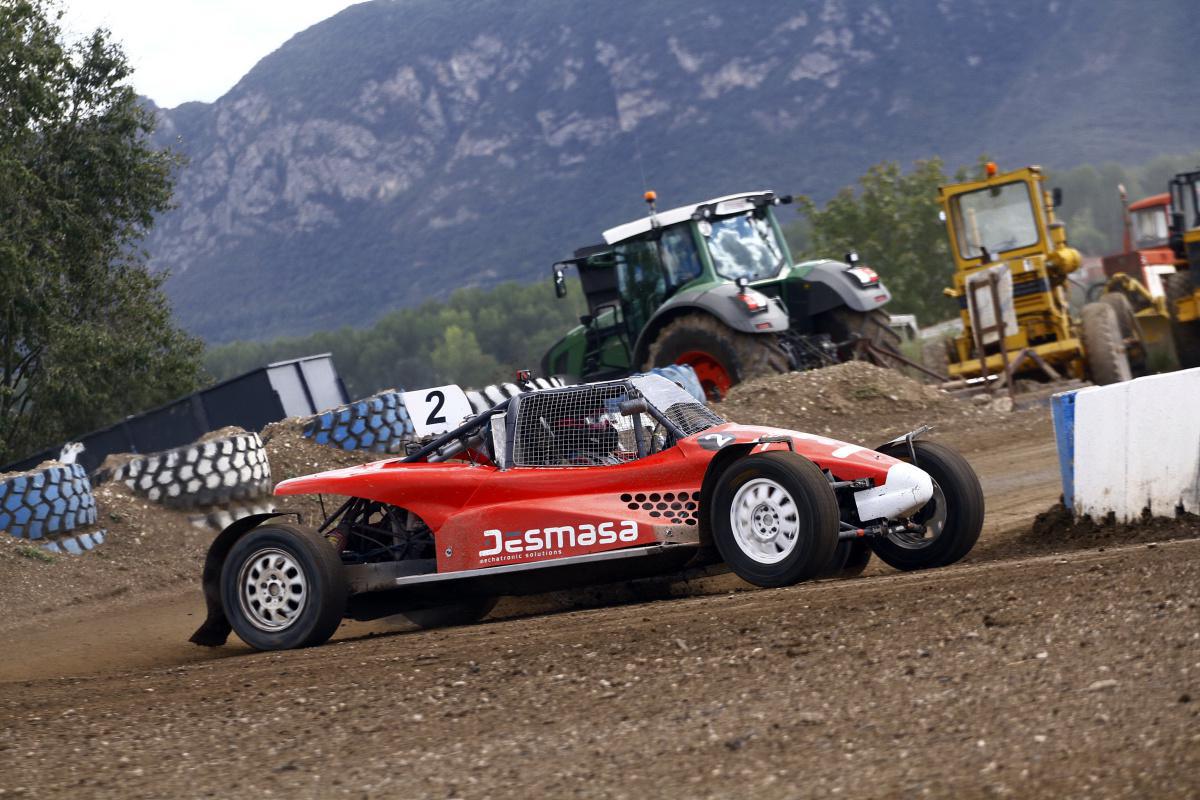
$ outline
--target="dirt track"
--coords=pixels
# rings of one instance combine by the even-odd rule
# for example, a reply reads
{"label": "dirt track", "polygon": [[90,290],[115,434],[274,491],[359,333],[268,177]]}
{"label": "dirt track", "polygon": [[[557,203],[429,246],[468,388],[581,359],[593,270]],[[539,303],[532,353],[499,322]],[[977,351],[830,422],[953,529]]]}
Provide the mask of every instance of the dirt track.
{"label": "dirt track", "polygon": [[855,796],[1197,796],[1200,782],[1200,540],[1095,548],[1096,541],[1052,542],[1030,534],[1033,517],[1058,499],[1057,467],[1046,413],[1026,411],[1004,426],[967,424],[940,437],[965,449],[983,481],[989,509],[984,535],[967,562],[941,571],[908,575],[873,566],[864,579],[744,592],[729,578],[676,590],[678,599],[622,605],[602,597],[583,610],[536,613],[583,602],[559,597],[501,605],[498,620],[438,633],[344,625],[336,644],[302,653],[253,654],[238,645],[209,652],[183,642],[203,609],[194,583],[42,616],[34,625],[7,628],[0,672],[0,787],[7,796],[221,797],[252,792],[291,796]]}

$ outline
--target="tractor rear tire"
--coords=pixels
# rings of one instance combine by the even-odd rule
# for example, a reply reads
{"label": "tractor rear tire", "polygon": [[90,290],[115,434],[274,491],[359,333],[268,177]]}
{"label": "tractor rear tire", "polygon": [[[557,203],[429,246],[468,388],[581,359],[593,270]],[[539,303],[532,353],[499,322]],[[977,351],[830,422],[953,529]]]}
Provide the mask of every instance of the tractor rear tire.
{"label": "tractor rear tire", "polygon": [[1131,302],[1124,294],[1110,292],[1102,295],[1099,302],[1109,305],[1117,316],[1120,333],[1125,344],[1132,375],[1139,376],[1147,373],[1146,354],[1144,343],[1144,335],[1135,315]]}
{"label": "tractor rear tire", "polygon": [[1097,385],[1108,385],[1130,380],[1133,376],[1125,348],[1118,317],[1112,306],[1103,302],[1087,304],[1082,309],[1081,335],[1090,379]]}
{"label": "tractor rear tire", "polygon": [[661,329],[650,347],[643,369],[679,364],[688,364],[694,368],[709,400],[719,401],[724,398],[732,385],[756,378],[789,372],[789,360],[774,334],[749,334],[734,330],[715,317],[707,314],[693,313],[676,318]]}
{"label": "tractor rear tire", "polygon": [[1170,319],[1170,325],[1177,355],[1181,368],[1200,367],[1200,320],[1182,322],[1177,319],[1176,302],[1193,294],[1196,290],[1189,272],[1178,272],[1165,277],[1164,285],[1165,297]]}

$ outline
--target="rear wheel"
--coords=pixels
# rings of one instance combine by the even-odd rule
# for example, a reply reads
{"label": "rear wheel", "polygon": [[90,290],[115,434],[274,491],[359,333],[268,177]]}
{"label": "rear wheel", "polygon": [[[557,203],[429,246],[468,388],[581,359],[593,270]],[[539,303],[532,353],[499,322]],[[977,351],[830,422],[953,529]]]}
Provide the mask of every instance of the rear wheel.
{"label": "rear wheel", "polygon": [[497,597],[481,597],[442,606],[405,611],[400,614],[414,624],[424,629],[428,629],[471,624],[477,622],[491,612],[497,603]]}
{"label": "rear wheel", "polygon": [[226,615],[238,636],[251,647],[261,650],[290,649],[318,645],[324,642],[335,632],[343,617],[348,595],[348,586],[340,558],[331,545],[313,530],[295,525],[278,523],[254,529],[236,542],[225,561],[221,576],[221,596]]}
{"label": "rear wheel", "polygon": [[[887,564],[901,570],[911,570],[946,566],[963,558],[973,547],[981,532],[984,515],[984,497],[978,478],[967,461],[953,449],[931,442],[917,441],[912,443],[916,454],[916,465],[931,476],[934,486],[933,497],[910,520],[926,526],[923,534],[903,533],[870,539],[871,549]],[[914,463],[907,442],[880,448],[879,452],[909,463]]]}
{"label": "rear wheel", "polygon": [[1119,319],[1112,306],[1102,301],[1085,305],[1081,312],[1081,335],[1090,379],[1100,386],[1131,380],[1132,373],[1121,332]]}
{"label": "rear wheel", "polygon": [[1183,322],[1178,319],[1176,304],[1179,300],[1189,297],[1196,289],[1190,274],[1186,271],[1169,274],[1164,281],[1164,292],[1170,320],[1170,325],[1178,359],[1182,368],[1191,368],[1200,366],[1200,320]]}
{"label": "rear wheel", "polygon": [[757,586],[768,587],[786,586],[818,576],[830,563],[838,543],[839,515],[836,498],[827,478],[813,462],[791,452],[768,452],[743,458],[732,464],[723,474],[715,487],[711,509],[711,523],[715,542],[722,558],[739,577]]}
{"label": "rear wheel", "polygon": [[872,554],[870,547],[864,539],[848,539],[839,541],[830,564],[822,571],[820,578],[850,578],[859,576],[868,565]]}
{"label": "rear wheel", "polygon": [[1131,303],[1124,294],[1110,292],[1101,296],[1100,301],[1112,308],[1117,318],[1120,333],[1129,363],[1132,375],[1146,375],[1146,354],[1144,346],[1144,337]]}
{"label": "rear wheel", "polygon": [[693,367],[709,400],[722,400],[733,385],[759,377],[787,372],[790,368],[787,357],[774,334],[749,334],[734,330],[712,315],[692,313],[682,316],[666,324],[659,332],[649,349],[644,369],[683,363]]}

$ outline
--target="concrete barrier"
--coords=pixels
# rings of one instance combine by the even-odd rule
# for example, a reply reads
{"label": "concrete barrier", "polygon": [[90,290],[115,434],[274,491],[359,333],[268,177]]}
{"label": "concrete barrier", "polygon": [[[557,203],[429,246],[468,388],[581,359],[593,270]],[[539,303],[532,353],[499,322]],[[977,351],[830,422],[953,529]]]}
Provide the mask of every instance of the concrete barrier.
{"label": "concrete barrier", "polygon": [[[1200,514],[1200,368],[1141,378],[1124,383],[1056,395],[1052,404],[1064,481],[1064,498],[1076,516],[1088,515],[1097,518],[1113,514],[1118,521],[1137,520],[1147,508],[1153,516],[1175,516],[1178,510]],[[1073,403],[1073,422],[1069,409]]]}

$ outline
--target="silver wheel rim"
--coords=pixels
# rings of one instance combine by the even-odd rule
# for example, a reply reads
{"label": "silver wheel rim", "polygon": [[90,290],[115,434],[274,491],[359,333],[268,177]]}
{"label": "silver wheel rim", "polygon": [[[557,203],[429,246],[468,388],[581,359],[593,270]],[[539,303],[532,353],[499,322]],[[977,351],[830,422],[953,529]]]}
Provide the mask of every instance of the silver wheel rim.
{"label": "silver wheel rim", "polygon": [[255,552],[243,562],[238,574],[239,605],[243,615],[254,627],[267,632],[278,632],[292,626],[306,607],[308,597],[306,576],[293,555],[279,548],[264,548]]}
{"label": "silver wheel rim", "polygon": [[797,545],[799,530],[799,516],[795,501],[787,490],[775,481],[764,478],[756,478],[743,485],[735,494],[730,510],[730,521],[735,541],[742,553],[754,561],[763,564],[775,564],[788,557]]}
{"label": "silver wheel rim", "polygon": [[913,516],[912,520],[925,526],[924,532],[900,532],[888,534],[888,539],[899,547],[910,550],[919,550],[931,546],[940,536],[944,530],[948,515],[944,493],[936,481],[932,481],[933,495],[930,501]]}

